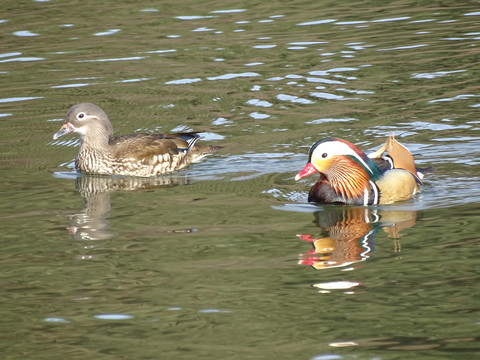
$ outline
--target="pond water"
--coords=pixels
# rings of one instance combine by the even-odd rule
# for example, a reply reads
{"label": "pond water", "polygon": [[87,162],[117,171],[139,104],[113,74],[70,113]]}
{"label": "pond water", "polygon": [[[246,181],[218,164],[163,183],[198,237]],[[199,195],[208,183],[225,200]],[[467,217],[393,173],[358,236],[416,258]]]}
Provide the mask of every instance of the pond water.
{"label": "pond water", "polygon": [[[479,84],[480,9],[477,2],[337,1],[264,2],[180,1],[5,1],[1,3],[0,102],[0,220],[3,251],[0,258],[1,306],[0,346],[4,359],[308,359],[476,359],[480,351],[479,332],[480,153]],[[391,132],[413,152],[419,166],[434,166],[420,194],[410,201],[382,207],[313,206],[306,201],[313,177],[295,183],[294,177],[305,165],[310,144],[323,137],[341,137],[369,150],[378,148]],[[153,179],[83,176],[75,172],[72,162],[80,142],[75,135],[52,140],[69,106],[90,101],[106,110],[118,135],[139,132],[201,131],[204,142],[225,146],[221,151],[179,173]]]}

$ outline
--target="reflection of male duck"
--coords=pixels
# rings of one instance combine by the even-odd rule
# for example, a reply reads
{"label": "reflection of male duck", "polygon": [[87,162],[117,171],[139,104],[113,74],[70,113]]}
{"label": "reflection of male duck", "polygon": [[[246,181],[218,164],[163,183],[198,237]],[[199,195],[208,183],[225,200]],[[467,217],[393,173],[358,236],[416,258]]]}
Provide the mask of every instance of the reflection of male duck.
{"label": "reflection of male duck", "polygon": [[79,213],[71,216],[69,230],[75,240],[104,240],[112,238],[115,234],[108,230],[110,223],[108,220],[111,208],[110,193],[117,191],[127,191],[146,190],[183,184],[187,184],[188,180],[185,176],[171,175],[152,178],[126,177],[83,176],[76,177],[76,189],[80,194],[84,201],[84,209]]}
{"label": "reflection of male duck", "polygon": [[400,229],[415,225],[416,212],[412,211],[378,210],[365,207],[347,207],[331,206],[315,213],[315,223],[329,236],[316,238],[311,235],[296,235],[301,239],[312,243],[314,249],[303,255],[298,263],[311,266],[316,269],[345,266],[368,259],[374,250],[373,241],[376,233],[383,228],[391,237],[398,238]]}

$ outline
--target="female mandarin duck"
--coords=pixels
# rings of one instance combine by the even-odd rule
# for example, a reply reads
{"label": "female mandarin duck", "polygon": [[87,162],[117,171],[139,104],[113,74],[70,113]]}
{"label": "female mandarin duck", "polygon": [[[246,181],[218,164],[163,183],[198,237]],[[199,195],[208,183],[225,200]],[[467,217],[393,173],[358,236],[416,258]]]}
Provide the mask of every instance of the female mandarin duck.
{"label": "female mandarin duck", "polygon": [[[417,193],[422,182],[423,175],[415,166],[413,157],[408,149],[395,140],[391,135],[381,148],[368,156],[352,143],[341,139],[327,139],[318,141],[312,145],[309,151],[309,159],[303,170],[295,176],[295,181],[319,171],[321,177],[310,190],[308,200],[310,202],[355,205],[387,204],[408,199]],[[381,157],[386,150],[386,158]]]}
{"label": "female mandarin duck", "polygon": [[222,147],[219,146],[199,145],[195,144],[199,137],[198,133],[152,134],[137,134],[115,137],[110,137],[113,132],[113,128],[105,112],[96,105],[89,103],[81,103],[70,108],[67,113],[65,123],[53,137],[54,141],[65,134],[73,132],[80,134],[81,140],[81,146],[75,161],[75,166],[77,170],[85,173],[109,175],[120,175],[150,177],[176,171]]}

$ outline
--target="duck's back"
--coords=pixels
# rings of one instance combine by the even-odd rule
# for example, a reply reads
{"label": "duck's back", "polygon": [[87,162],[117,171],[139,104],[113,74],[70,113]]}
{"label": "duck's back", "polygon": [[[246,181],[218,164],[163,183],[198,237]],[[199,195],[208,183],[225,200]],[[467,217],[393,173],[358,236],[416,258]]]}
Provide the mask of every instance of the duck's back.
{"label": "duck's back", "polygon": [[195,160],[194,155],[195,142],[199,137],[197,133],[181,133],[179,134],[138,134],[115,137],[109,140],[112,156],[117,162],[116,169],[116,173],[127,175],[144,176],[154,176],[178,170]]}
{"label": "duck's back", "polygon": [[197,134],[193,133],[190,135],[183,135],[179,136],[162,134],[140,134],[128,135],[111,138],[109,141],[114,156],[118,158],[134,158],[138,160],[145,159],[149,159],[155,156],[166,154],[173,156],[185,153],[190,150],[190,149],[198,138]]}

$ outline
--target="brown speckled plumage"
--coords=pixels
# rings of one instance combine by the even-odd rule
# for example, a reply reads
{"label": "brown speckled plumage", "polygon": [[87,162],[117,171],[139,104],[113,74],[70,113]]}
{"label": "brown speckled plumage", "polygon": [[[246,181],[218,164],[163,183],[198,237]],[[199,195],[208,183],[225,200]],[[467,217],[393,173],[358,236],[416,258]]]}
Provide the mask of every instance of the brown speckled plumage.
{"label": "brown speckled plumage", "polygon": [[156,176],[176,171],[202,158],[220,147],[207,145],[196,145],[199,135],[195,133],[155,134],[137,134],[115,137],[110,137],[113,132],[113,127],[104,111],[94,104],[82,103],[71,107],[67,113],[66,120],[61,129],[54,136],[54,140],[71,132],[75,132],[81,135],[81,146],[75,161],[75,166],[77,170],[85,173],[109,175],[120,175],[149,177]]}

